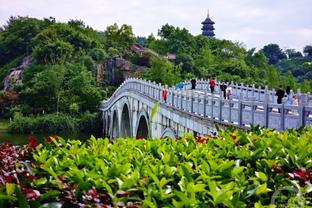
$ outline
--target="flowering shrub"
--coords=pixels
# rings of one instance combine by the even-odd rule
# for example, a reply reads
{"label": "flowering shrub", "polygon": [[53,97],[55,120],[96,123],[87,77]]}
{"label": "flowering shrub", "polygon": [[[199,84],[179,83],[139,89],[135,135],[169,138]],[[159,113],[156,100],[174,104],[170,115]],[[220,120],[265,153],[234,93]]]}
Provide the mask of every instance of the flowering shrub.
{"label": "flowering shrub", "polygon": [[[262,207],[267,206],[278,201],[279,205],[294,207],[311,206],[312,180],[311,170],[312,164],[312,127],[304,130],[278,133],[270,130],[260,129],[249,132],[230,129],[218,132],[216,136],[203,137],[187,135],[178,140],[173,140],[169,138],[148,140],[142,139],[118,139],[111,142],[107,139],[96,139],[92,136],[86,143],[76,140],[66,141],[58,137],[50,137],[45,144],[40,144],[33,149],[35,142],[31,138],[29,146],[20,148],[4,143],[0,150],[21,152],[19,158],[11,157],[6,153],[0,154],[2,162],[11,159],[11,165],[1,165],[1,173],[11,173],[1,175],[0,202],[0,207],[24,206],[37,207],[43,204],[47,206],[80,207],[216,207]],[[285,191],[285,187],[294,192],[290,193]]]}

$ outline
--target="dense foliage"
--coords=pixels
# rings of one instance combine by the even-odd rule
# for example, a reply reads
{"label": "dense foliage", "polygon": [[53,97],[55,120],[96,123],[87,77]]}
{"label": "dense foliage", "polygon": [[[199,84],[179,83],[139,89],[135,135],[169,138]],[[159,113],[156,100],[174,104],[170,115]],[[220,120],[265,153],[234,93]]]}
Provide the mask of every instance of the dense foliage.
{"label": "dense foliage", "polygon": [[[311,91],[312,87],[311,76],[311,46],[305,46],[304,51],[304,56],[299,52],[292,49],[282,50],[275,44],[270,44],[258,51],[254,49],[247,50],[240,43],[201,36],[193,36],[187,30],[165,24],[158,32],[158,39],[152,36],[135,38],[131,26],[124,24],[120,26],[116,24],[109,26],[102,32],[96,31],[85,24],[80,20],[71,20],[66,23],[56,22],[54,18],[46,18],[42,20],[28,17],[11,17],[6,24],[0,29],[0,90],[4,85],[4,78],[10,74],[15,68],[22,64],[25,57],[32,57],[32,64],[22,69],[22,75],[20,79],[11,79],[10,84],[10,90],[0,91],[0,114],[6,118],[13,118],[15,113],[19,113],[25,116],[60,113],[76,116],[85,112],[97,112],[100,101],[108,97],[115,88],[107,85],[107,80],[102,79],[98,69],[104,69],[107,59],[118,57],[123,58],[137,65],[147,67],[146,72],[133,75],[172,86],[180,81],[195,77],[200,78],[207,78],[212,77],[228,81],[242,82],[274,88],[281,84],[285,86],[291,86],[292,89],[301,88],[303,92]],[[146,47],[143,52],[133,52],[130,46],[136,42]],[[111,77],[122,77],[120,71],[115,70],[117,74]],[[170,59],[166,58],[169,53],[176,58]]]}
{"label": "dense foliage", "polygon": [[[312,83],[309,78],[310,70],[306,70],[302,73],[306,76],[300,77],[294,73],[286,73],[290,70],[282,65],[276,67],[274,64],[278,64],[287,59],[287,61],[299,59],[310,60],[309,56],[302,58],[302,54],[297,51],[289,49],[285,52],[276,44],[271,44],[264,46],[262,50],[257,51],[253,48],[248,50],[243,47],[241,43],[234,43],[228,40],[222,40],[215,38],[207,38],[200,35],[196,36],[191,35],[187,30],[165,24],[159,31],[157,35],[161,38],[157,39],[152,35],[148,37],[148,47],[163,55],[170,53],[176,54],[175,65],[182,65],[181,76],[182,79],[188,79],[193,77],[204,78],[215,77],[223,80],[248,83],[252,83],[263,86],[267,85],[271,88],[276,88],[281,84],[286,87],[291,83],[295,83],[291,85],[292,89],[302,88],[305,92],[312,90]],[[301,65],[296,65],[297,61],[291,65],[295,65],[291,71],[302,69]],[[154,76],[153,80],[157,80],[161,78],[162,74]],[[306,83],[300,85],[297,81],[302,82],[306,79]],[[306,46],[304,51],[309,51],[310,47]]]}
{"label": "dense foliage", "polygon": [[190,136],[186,136],[178,140],[166,139],[143,140],[127,139],[118,139],[111,142],[107,139],[97,139],[93,137],[85,143],[73,140],[67,141],[60,138],[47,138],[46,143],[38,145],[33,137],[29,137],[30,145],[20,148],[5,144],[0,148],[1,165],[0,178],[0,206],[15,206],[24,207],[28,204],[32,207],[38,207],[41,203],[46,205],[59,204],[65,207],[105,207],[109,206],[134,207],[140,206],[147,207],[262,207],[274,202],[280,205],[296,207],[311,206],[311,186],[312,128],[302,130],[277,133],[273,131],[258,129],[248,132],[230,129],[218,132],[218,136],[203,138]]}
{"label": "dense foliage", "polygon": [[9,131],[13,133],[24,134],[32,134],[43,133],[48,132],[56,134],[60,133],[77,132],[82,132],[93,133],[93,134],[101,132],[101,121],[99,113],[86,113],[74,116],[66,114],[60,114],[48,114],[36,116],[25,117],[18,114],[14,117],[13,121],[9,125]]}

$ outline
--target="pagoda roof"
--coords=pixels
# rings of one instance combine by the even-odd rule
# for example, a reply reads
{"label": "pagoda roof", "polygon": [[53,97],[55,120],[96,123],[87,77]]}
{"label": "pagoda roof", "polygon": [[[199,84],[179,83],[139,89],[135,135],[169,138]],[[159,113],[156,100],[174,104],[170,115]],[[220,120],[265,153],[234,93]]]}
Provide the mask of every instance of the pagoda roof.
{"label": "pagoda roof", "polygon": [[215,22],[214,22],[208,17],[200,24],[215,24]]}

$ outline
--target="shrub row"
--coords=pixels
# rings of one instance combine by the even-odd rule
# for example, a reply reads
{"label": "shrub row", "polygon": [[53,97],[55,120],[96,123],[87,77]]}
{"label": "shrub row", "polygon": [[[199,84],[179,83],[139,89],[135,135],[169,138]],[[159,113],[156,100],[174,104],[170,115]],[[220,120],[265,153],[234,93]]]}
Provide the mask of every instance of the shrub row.
{"label": "shrub row", "polygon": [[13,133],[18,133],[23,134],[28,133],[32,134],[41,133],[54,133],[54,134],[58,133],[81,132],[98,132],[100,129],[100,123],[101,123],[99,115],[96,113],[90,114],[92,113],[86,113],[75,117],[70,115],[64,114],[46,114],[26,117],[22,116],[16,116],[10,124],[9,127],[9,131]]}
{"label": "shrub row", "polygon": [[[22,162],[18,166],[7,165],[2,167],[16,168],[20,170],[6,170],[6,173],[12,173],[12,177],[3,177],[5,182],[0,190],[0,198],[5,200],[2,205],[12,206],[21,205],[21,200],[33,207],[39,207],[42,203],[46,207],[54,204],[65,207],[209,207],[301,207],[311,207],[312,181],[312,127],[297,131],[292,130],[279,133],[274,131],[258,129],[248,132],[230,129],[218,132],[218,136],[205,138],[197,136],[187,135],[177,141],[169,138],[148,140],[122,139],[111,141],[107,139],[97,139],[93,137],[86,142],[75,140],[66,141],[61,138],[49,138],[46,144],[38,145],[34,138],[29,138],[31,148],[35,148],[31,156],[32,174],[23,173],[20,169],[28,171]],[[33,176],[26,178],[20,177],[19,174]],[[20,195],[24,192],[24,200]],[[8,162],[11,158],[2,160]],[[9,155],[5,152],[3,156]]]}

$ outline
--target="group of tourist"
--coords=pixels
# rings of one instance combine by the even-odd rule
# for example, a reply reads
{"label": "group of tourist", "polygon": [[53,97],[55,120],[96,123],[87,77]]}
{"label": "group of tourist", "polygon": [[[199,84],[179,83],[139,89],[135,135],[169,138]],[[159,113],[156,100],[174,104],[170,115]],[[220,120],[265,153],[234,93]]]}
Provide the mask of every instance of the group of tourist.
{"label": "group of tourist", "polygon": [[[290,105],[298,105],[298,96],[294,95],[292,90],[291,90],[290,86],[287,86],[285,92],[281,85],[280,84],[280,88],[276,90],[277,102],[278,104],[282,104],[282,100],[286,95],[287,97],[287,104]],[[232,94],[232,88],[230,84],[227,85],[222,79],[220,82],[220,90],[222,93],[224,99],[230,99]],[[215,78],[210,78],[208,82],[209,87],[212,94],[214,94],[216,83],[217,82],[213,79]],[[196,79],[192,79],[191,82],[191,89],[194,90],[196,89]],[[179,83],[175,85],[175,89],[181,89],[185,88],[183,83]],[[162,92],[162,98],[165,102],[167,98],[167,93],[165,89]]]}
{"label": "group of tourist", "polygon": [[[220,89],[223,95],[224,99],[230,99],[230,98],[232,94],[232,88],[230,84],[229,83],[228,87],[224,81],[221,81],[220,84]],[[216,84],[214,79],[212,77],[209,81],[210,92],[213,94],[214,92],[215,84]]]}
{"label": "group of tourist", "polygon": [[[281,84],[277,90],[276,90],[277,102],[278,104],[282,104],[282,99],[286,96],[287,96],[287,102],[285,102],[289,105],[298,105],[298,96],[296,95],[294,96],[293,92],[290,87],[291,86],[287,86],[285,92],[284,89],[283,90],[282,86]],[[286,91],[286,94],[285,93]]]}

